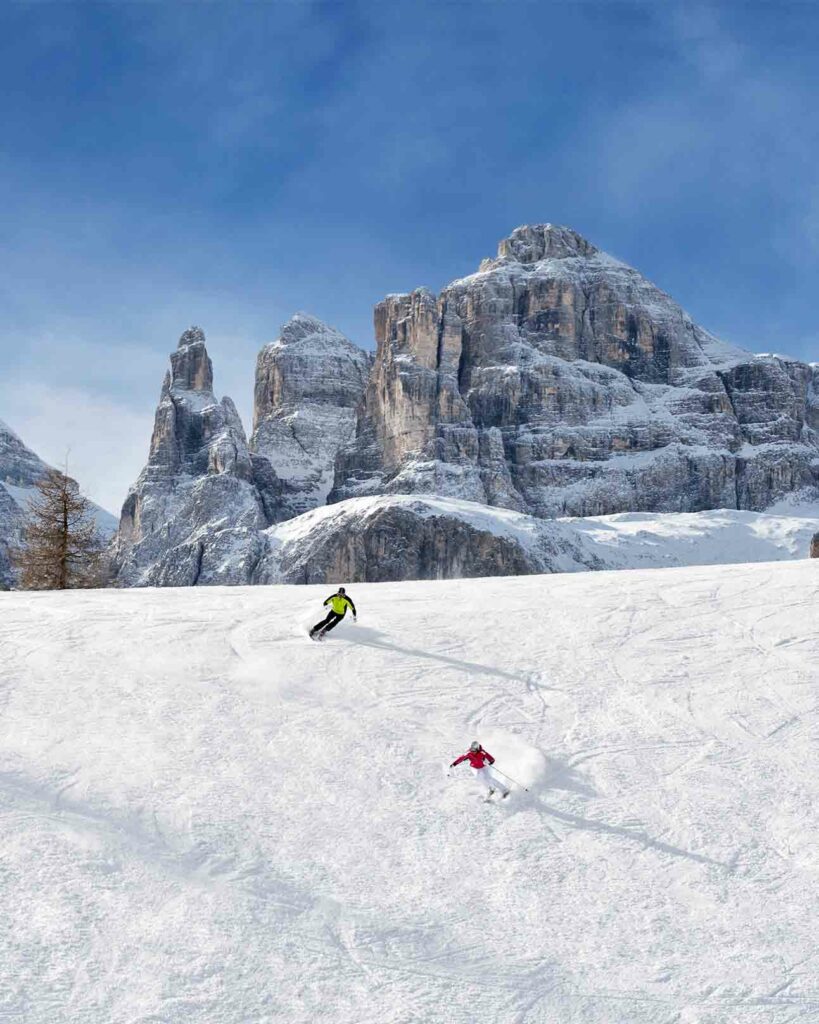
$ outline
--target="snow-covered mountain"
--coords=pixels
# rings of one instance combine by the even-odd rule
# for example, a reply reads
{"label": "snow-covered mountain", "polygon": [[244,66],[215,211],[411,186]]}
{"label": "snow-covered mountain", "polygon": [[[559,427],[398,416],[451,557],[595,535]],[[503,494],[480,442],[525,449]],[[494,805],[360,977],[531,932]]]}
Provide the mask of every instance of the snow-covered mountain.
{"label": "snow-covered mountain", "polygon": [[[11,586],[13,582],[13,575],[10,563],[9,549],[17,546],[21,541],[26,509],[35,492],[36,484],[50,467],[26,445],[10,427],[0,420],[0,588]],[[105,538],[109,537],[117,530],[117,522],[114,516],[97,506],[93,506],[99,532]]]}
{"label": "snow-covered mountain", "polygon": [[[0,1017],[25,1024],[250,1024],[475,1024],[815,1024],[819,1010],[815,979],[819,778],[816,769],[819,563],[804,562],[423,583],[364,584],[349,588],[359,610],[322,644],[310,643],[304,628],[319,617],[327,587],[216,588],[0,595],[0,814],[2,937]],[[500,805],[484,804],[469,768],[446,769],[475,737],[496,756],[498,768],[524,785]]]}
{"label": "snow-covered mountain", "polygon": [[[127,585],[424,578],[558,571],[563,567],[621,568],[624,551],[634,552],[635,564],[675,564],[687,547],[671,542],[688,524],[660,528],[652,550],[635,550],[636,531],[615,549],[599,540],[605,533],[550,523],[554,517],[641,513],[683,513],[721,509],[761,512],[789,493],[819,498],[819,367],[775,356],[755,356],[719,341],[635,270],[601,252],[572,230],[546,224],[519,228],[499,245],[498,256],[435,296],[425,290],[390,296],[375,308],[377,351],[374,360],[337,331],[308,314],[295,315],[257,358],[254,428],[249,446],[231,401],[217,402],[202,332],[186,332],[160,400],[149,463],[124,505],[119,535],[120,581]],[[709,561],[728,528],[747,535],[742,517],[705,516],[693,532],[707,539],[701,551],[691,548],[689,561]],[[739,543],[739,558],[765,557],[764,545]],[[508,512],[522,516],[510,540]],[[448,502],[401,501],[402,494]],[[628,531],[612,524],[607,531],[622,538]]]}
{"label": "snow-covered mountain", "polygon": [[[212,472],[179,480],[164,475],[161,459],[156,476],[156,453],[126,501],[120,537],[119,582],[127,586],[308,583],[441,579],[799,559],[808,556],[812,536],[819,528],[819,503],[784,506],[769,514],[734,509],[695,513],[622,513],[609,516],[547,520],[509,510],[436,495],[387,495],[355,498],[319,507],[295,517],[262,527],[263,504],[255,481]],[[237,522],[232,514],[241,500],[247,517]],[[143,536],[129,544],[137,525]]]}
{"label": "snow-covered mountain", "polygon": [[604,253],[570,229],[547,224],[521,227],[500,243],[497,258],[483,261],[478,272],[451,284],[437,297],[425,290],[390,296],[375,309],[377,354],[353,446],[340,455],[332,500],[371,493],[428,493],[458,497],[546,517],[634,511],[692,511],[722,507],[762,510],[786,492],[819,485],[819,367],[779,357],[757,357],[723,343],[695,324],[680,306],[636,271]]}

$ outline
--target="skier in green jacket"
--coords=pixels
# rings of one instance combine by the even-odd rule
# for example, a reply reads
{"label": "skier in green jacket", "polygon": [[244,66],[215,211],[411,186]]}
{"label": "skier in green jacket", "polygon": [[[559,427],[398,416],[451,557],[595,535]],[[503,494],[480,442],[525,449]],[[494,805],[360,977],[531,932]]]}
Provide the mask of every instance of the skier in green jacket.
{"label": "skier in green jacket", "polygon": [[330,610],[325,619],[315,625],[310,631],[310,638],[320,640],[343,619],[348,608],[352,611],[354,621],[356,621],[357,615],[355,606],[351,598],[347,596],[344,586],[338,588],[337,592],[329,597],[323,602],[325,607],[330,606]]}

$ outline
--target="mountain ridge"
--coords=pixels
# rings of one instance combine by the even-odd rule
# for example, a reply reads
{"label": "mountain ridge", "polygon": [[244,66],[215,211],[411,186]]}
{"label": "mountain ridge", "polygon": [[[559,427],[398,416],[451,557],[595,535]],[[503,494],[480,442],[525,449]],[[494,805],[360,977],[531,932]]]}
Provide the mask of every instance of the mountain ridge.
{"label": "mountain ridge", "polygon": [[[570,227],[541,224],[520,226],[498,244],[498,255],[435,294],[425,289],[388,296],[374,308],[376,350],[373,356],[309,313],[296,313],[259,353],[255,376],[253,430],[249,441],[229,399],[221,403],[229,465],[220,468],[219,442],[192,403],[217,407],[204,337],[193,333],[171,361],[181,365],[202,347],[179,392],[185,429],[161,451],[154,451],[136,489],[149,487],[163,462],[164,512],[140,540],[146,559],[123,582],[247,582],[268,576],[272,528],[324,506],[362,497],[398,495],[441,496],[545,520],[632,512],[683,513],[719,508],[761,511],[788,493],[819,492],[819,368],[779,356],[757,356],[715,337],[638,271],[603,252]],[[468,539],[461,516],[438,516],[434,533],[409,503],[366,518],[376,551],[425,542],[410,558],[428,574],[436,556],[454,573],[458,540],[473,545],[472,574],[486,558],[485,571],[542,571],[543,562],[498,552],[498,541]],[[357,574],[371,540],[343,535],[355,522],[339,518],[339,534],[326,549],[346,550],[344,565]],[[135,518],[126,501],[120,532],[127,549]],[[173,386],[156,413],[165,423]],[[328,579],[341,565],[335,556],[324,564]]]}

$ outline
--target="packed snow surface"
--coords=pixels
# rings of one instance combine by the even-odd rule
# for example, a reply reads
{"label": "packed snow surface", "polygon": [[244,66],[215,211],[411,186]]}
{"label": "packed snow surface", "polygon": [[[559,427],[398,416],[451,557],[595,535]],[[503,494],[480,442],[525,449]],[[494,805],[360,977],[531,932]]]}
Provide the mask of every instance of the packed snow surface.
{"label": "packed snow surface", "polygon": [[[259,1022],[358,1024],[804,1024],[819,1020],[819,853],[817,743],[819,736],[819,561],[347,587],[360,612],[319,645],[304,632],[319,616],[328,588],[291,587],[0,594],[0,799],[3,804],[0,871],[0,1020],[38,1024],[255,1024]],[[521,784],[504,803],[485,803],[466,765],[447,775],[447,765],[477,737],[497,758],[498,767]]]}

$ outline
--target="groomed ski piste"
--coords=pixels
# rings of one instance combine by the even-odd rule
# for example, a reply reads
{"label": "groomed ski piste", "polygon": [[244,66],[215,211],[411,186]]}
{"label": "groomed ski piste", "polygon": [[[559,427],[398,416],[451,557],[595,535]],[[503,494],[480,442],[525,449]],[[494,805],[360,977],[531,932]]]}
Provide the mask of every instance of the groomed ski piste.
{"label": "groomed ski piste", "polygon": [[[819,562],[806,561],[422,583],[346,585],[359,610],[319,645],[306,636],[331,588],[293,586],[0,595],[0,825],[0,1020],[30,1024],[313,1024],[473,1024],[788,1024],[819,1021],[819,769]],[[468,767],[447,767],[475,738],[497,757],[497,766],[526,786],[501,803],[485,803]]]}

